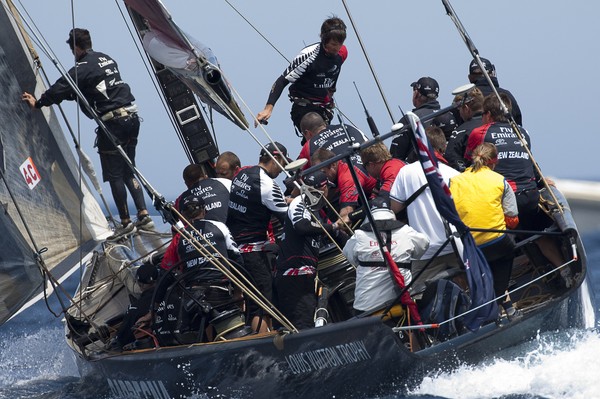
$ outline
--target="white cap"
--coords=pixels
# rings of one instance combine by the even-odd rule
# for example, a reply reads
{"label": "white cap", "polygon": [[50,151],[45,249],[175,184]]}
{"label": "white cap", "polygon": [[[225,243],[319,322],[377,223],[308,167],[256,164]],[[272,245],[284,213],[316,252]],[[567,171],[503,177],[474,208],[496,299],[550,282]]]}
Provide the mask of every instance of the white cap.
{"label": "white cap", "polygon": [[383,208],[377,208],[371,210],[374,220],[396,220],[395,215],[393,211],[389,209]]}

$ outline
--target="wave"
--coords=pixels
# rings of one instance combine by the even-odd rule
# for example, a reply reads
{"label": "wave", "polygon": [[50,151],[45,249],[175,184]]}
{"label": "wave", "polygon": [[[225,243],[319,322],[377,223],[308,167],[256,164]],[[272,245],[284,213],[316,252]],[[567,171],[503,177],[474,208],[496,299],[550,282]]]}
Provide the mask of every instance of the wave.
{"label": "wave", "polygon": [[411,396],[430,395],[441,398],[477,399],[482,398],[565,398],[573,399],[597,397],[600,387],[598,372],[600,368],[600,335],[597,330],[556,332],[539,336],[535,340],[500,354],[506,358],[498,357],[474,366],[464,365],[448,373],[442,372],[430,375],[423,380],[418,388],[410,392]]}

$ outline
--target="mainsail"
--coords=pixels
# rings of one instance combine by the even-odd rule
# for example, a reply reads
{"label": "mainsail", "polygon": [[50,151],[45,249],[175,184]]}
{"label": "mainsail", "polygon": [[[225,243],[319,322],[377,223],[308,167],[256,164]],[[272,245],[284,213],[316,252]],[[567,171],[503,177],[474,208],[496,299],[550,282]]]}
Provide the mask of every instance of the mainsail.
{"label": "mainsail", "polygon": [[11,13],[7,4],[1,0],[0,15],[0,86],[4,89],[0,100],[0,211],[0,323],[4,322],[20,309],[26,302],[42,289],[44,281],[41,271],[42,264],[58,279],[76,268],[79,256],[92,249],[96,242],[109,234],[107,222],[98,204],[80,176],[76,161],[52,109],[46,107],[43,111],[33,111],[19,99],[24,91],[39,94],[45,90],[44,84],[37,71],[16,18]]}
{"label": "mainsail", "polygon": [[141,40],[145,50],[151,58],[167,67],[177,76],[205,103],[229,119],[243,129],[247,129],[249,125],[233,96],[230,88],[210,48],[187,36],[173,21],[168,11],[159,0],[125,0],[126,5],[142,16],[148,26],[148,30],[139,32],[142,36],[149,35]]}

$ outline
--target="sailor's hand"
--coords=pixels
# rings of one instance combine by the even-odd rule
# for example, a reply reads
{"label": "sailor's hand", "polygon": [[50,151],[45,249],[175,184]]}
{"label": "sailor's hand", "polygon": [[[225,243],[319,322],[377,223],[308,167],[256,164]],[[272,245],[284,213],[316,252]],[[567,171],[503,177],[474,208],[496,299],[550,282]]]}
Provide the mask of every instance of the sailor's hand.
{"label": "sailor's hand", "polygon": [[258,125],[258,123],[264,124],[268,124],[268,120],[270,117],[272,113],[273,107],[273,105],[269,104],[267,104],[264,109],[260,112],[257,114],[254,124],[255,129]]}
{"label": "sailor's hand", "polygon": [[350,219],[346,216],[344,216],[336,221],[334,224],[337,225],[337,229],[346,233],[351,234],[352,234],[352,232],[349,227]]}
{"label": "sailor's hand", "polygon": [[37,101],[34,96],[27,92],[24,92],[22,95],[22,101],[26,102],[31,108],[35,108],[36,101]]}

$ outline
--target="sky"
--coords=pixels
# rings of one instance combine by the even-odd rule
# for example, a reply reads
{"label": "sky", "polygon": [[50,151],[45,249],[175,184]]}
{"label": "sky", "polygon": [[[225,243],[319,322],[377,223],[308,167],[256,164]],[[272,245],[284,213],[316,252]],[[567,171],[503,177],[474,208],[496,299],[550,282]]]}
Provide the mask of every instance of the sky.
{"label": "sky", "polygon": [[[348,26],[347,46],[349,54],[339,77],[335,99],[338,106],[347,117],[369,136],[364,112],[354,85],[358,87],[367,108],[382,133],[388,133],[394,120],[401,118],[399,107],[406,111],[412,108],[410,83],[423,76],[431,76],[439,82],[441,106],[450,105],[453,89],[466,83],[471,56],[440,0],[401,1],[397,0],[346,0],[356,26],[354,31],[341,0],[307,0],[296,2],[278,0],[228,1],[276,47],[277,51],[264,39],[224,0],[163,0],[179,27],[212,48],[228,81],[239,94],[238,103],[249,120],[264,107],[271,86],[295,55],[306,45],[317,42],[321,23],[332,14],[342,18]],[[581,0],[563,1],[481,0],[475,1],[453,0],[454,9],[482,57],[488,58],[495,65],[501,87],[510,90],[517,99],[523,114],[523,125],[531,135],[533,155],[546,177],[600,180],[595,154],[600,145],[598,123],[591,117],[599,112],[597,68],[600,56],[598,50],[600,2]],[[118,62],[122,77],[131,87],[143,119],[136,161],[143,176],[170,201],[185,189],[180,173],[189,162],[172,127],[120,10],[125,10],[122,1],[21,0],[15,3],[29,15],[54,53],[51,57],[67,69],[73,65],[73,57],[65,41],[72,26],[90,29],[95,50],[109,54]],[[249,133],[240,129],[219,114],[214,122],[220,151],[234,151],[245,165],[257,164],[260,148]],[[301,147],[289,117],[290,106],[286,89],[276,105],[266,130],[269,135],[286,146],[293,159]],[[83,148],[92,158],[99,173],[99,160],[93,146],[95,124],[77,112],[74,103],[63,106],[72,121],[79,116],[78,130]],[[358,31],[390,108],[386,108],[357,38]],[[38,46],[44,69],[54,83],[60,72]],[[265,144],[268,139],[263,130],[251,127],[251,131]]]}

